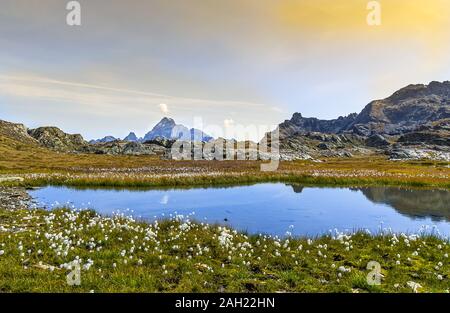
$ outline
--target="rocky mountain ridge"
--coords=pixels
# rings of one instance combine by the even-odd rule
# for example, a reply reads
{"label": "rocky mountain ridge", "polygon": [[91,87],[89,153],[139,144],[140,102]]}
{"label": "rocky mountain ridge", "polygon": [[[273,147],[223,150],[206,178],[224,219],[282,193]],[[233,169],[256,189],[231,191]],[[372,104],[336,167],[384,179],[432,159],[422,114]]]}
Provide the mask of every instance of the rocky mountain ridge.
{"label": "rocky mountain ridge", "polygon": [[371,101],[359,114],[353,113],[347,116],[331,120],[322,120],[315,118],[305,118],[299,113],[295,113],[290,120],[285,121],[279,125],[280,145],[286,159],[307,158],[334,156],[349,156],[354,154],[381,153],[389,155],[394,159],[403,158],[432,158],[446,160],[450,160],[450,133],[449,129],[450,111],[450,81],[443,82],[432,82],[428,85],[410,85],[401,89],[386,99]]}

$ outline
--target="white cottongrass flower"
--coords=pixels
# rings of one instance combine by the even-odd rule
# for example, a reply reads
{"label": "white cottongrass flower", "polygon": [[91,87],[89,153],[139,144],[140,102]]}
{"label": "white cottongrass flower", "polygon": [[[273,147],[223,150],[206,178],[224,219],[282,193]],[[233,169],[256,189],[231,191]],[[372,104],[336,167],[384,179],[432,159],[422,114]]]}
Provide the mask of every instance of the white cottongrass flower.
{"label": "white cottongrass flower", "polygon": [[340,266],[338,269],[339,271],[345,273],[347,272],[351,272],[351,269],[349,268],[343,267],[345,266]]}
{"label": "white cottongrass flower", "polygon": [[418,290],[422,288],[422,286],[420,284],[412,281],[408,281],[406,285],[412,289],[414,293],[418,293],[420,291]]}

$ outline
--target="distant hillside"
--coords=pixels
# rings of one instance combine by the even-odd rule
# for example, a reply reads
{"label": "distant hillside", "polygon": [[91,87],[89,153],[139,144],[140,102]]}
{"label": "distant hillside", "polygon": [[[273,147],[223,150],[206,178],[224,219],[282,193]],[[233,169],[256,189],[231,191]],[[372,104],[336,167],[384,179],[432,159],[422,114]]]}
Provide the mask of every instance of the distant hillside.
{"label": "distant hillside", "polygon": [[9,169],[22,168],[27,167],[32,162],[38,166],[44,162],[48,162],[47,156],[53,152],[45,148],[41,147],[35,139],[28,135],[25,125],[12,123],[0,120],[0,170],[5,168]]}
{"label": "distant hillside", "polygon": [[112,141],[120,140],[120,138],[116,138],[112,136],[107,136],[103,137],[104,138],[89,141],[90,144],[103,143],[114,142]]}

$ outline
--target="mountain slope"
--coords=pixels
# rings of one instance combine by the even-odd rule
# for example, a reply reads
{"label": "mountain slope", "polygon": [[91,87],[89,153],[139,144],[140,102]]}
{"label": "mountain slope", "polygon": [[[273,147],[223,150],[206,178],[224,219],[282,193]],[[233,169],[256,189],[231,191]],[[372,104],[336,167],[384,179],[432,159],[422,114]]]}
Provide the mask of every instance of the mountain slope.
{"label": "mountain slope", "polygon": [[352,131],[366,136],[375,133],[394,135],[399,135],[413,130],[427,123],[438,121],[443,119],[450,118],[450,81],[442,82],[432,82],[428,85],[410,85],[397,91],[391,96],[383,100],[377,100],[368,104],[350,125],[343,129]]}

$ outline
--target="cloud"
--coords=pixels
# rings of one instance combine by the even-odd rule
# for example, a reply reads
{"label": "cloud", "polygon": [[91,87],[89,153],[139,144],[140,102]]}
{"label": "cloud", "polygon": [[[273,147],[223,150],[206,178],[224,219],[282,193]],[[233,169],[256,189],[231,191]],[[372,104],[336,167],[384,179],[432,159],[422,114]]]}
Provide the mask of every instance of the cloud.
{"label": "cloud", "polygon": [[[29,126],[55,125],[67,131],[80,133],[87,138],[96,138],[109,134],[120,137],[132,130],[138,133],[145,133],[164,115],[170,112],[170,117],[187,126],[192,126],[195,117],[202,117],[206,125],[223,125],[224,121],[223,116],[224,112],[239,112],[240,121],[245,124],[258,123],[266,125],[271,125],[281,119],[273,114],[267,114],[273,106],[260,103],[199,98],[192,98],[166,95],[150,92],[70,81],[56,80],[30,74],[14,75],[0,74],[0,98],[6,99],[2,104],[2,108],[6,114],[2,118],[25,123]],[[88,120],[96,122],[87,123]],[[114,130],[110,128],[114,124]]]}
{"label": "cloud", "polygon": [[163,114],[167,114],[169,111],[167,104],[163,103],[162,103],[158,105],[160,106],[159,107],[161,111]]}
{"label": "cloud", "polygon": [[232,127],[234,124],[234,120],[232,119],[225,119],[224,122],[224,126],[227,128]]}
{"label": "cloud", "polygon": [[[197,106],[206,106],[215,105],[238,109],[243,106],[258,107],[265,107],[265,104],[245,101],[236,101],[181,97],[131,89],[110,87],[99,85],[76,82],[56,80],[32,75],[25,75],[21,76],[13,75],[0,75],[1,91],[5,93],[19,97],[31,97],[54,98],[59,101],[61,100],[78,102],[86,95],[92,94],[96,96],[103,95],[108,95],[112,98],[122,101],[126,98],[131,100],[146,101],[151,101],[162,103],[158,106],[162,111],[164,106],[168,106],[163,102],[159,102],[168,99],[180,105],[191,104]],[[83,96],[78,92],[83,90]]]}
{"label": "cloud", "polygon": [[169,196],[170,195],[166,194],[161,198],[160,203],[161,204],[165,205],[168,204],[169,200]]}

